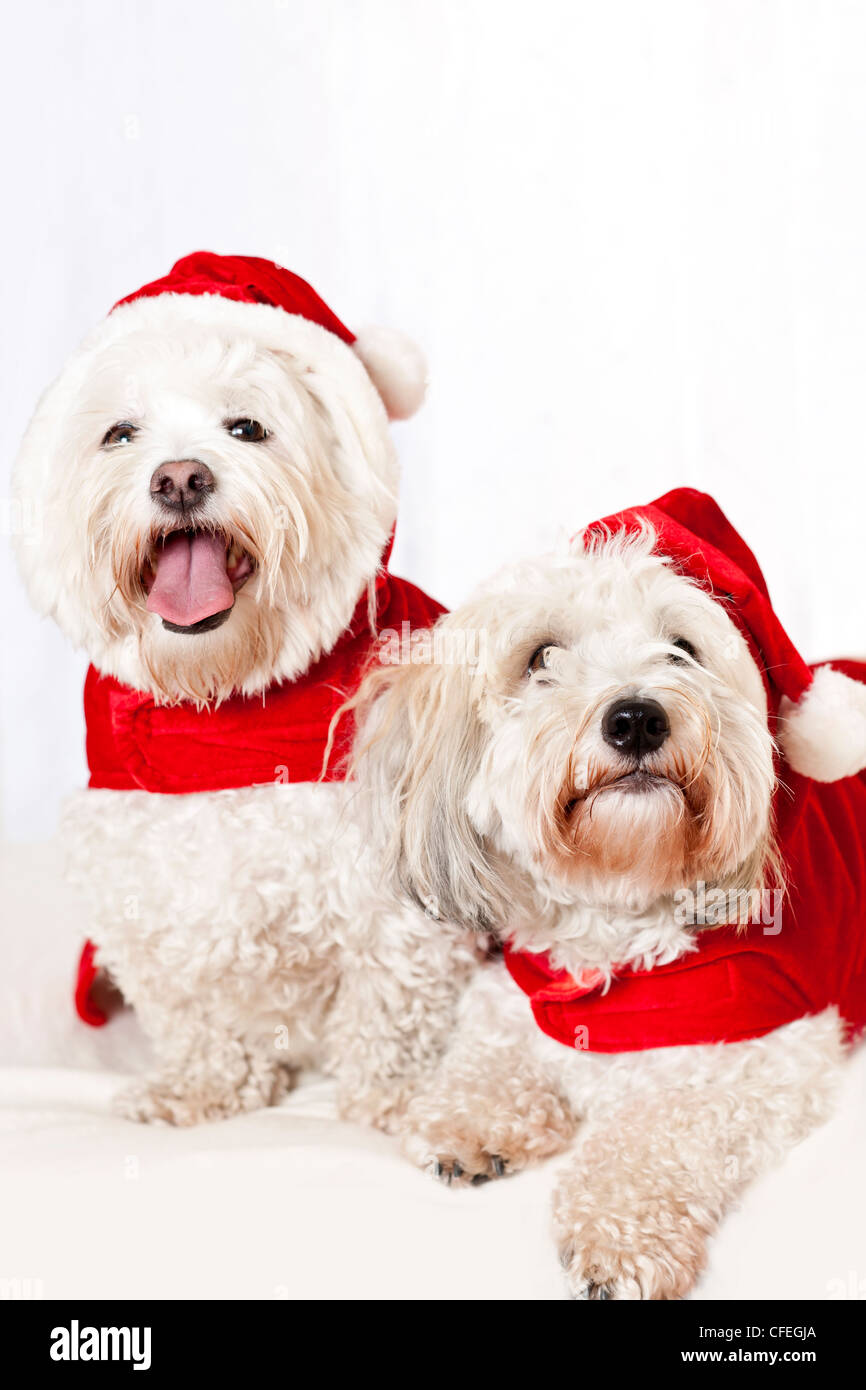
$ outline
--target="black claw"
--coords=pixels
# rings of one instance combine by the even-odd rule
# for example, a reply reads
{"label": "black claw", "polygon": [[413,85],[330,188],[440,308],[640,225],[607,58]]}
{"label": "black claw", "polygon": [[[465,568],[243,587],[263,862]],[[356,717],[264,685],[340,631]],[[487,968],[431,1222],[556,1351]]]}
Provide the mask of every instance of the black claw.
{"label": "black claw", "polygon": [[436,1161],[434,1165],[434,1174],[437,1178],[442,1176],[443,1170],[441,1162]]}
{"label": "black claw", "polygon": [[505,1171],[505,1163],[499,1155],[491,1157],[491,1163],[495,1177],[502,1177]]}
{"label": "black claw", "polygon": [[592,1301],[599,1301],[611,1299],[611,1293],[609,1287],[604,1285],[594,1283],[590,1281],[587,1288],[587,1298]]}
{"label": "black claw", "polygon": [[482,1173],[478,1173],[471,1178],[471,1185],[477,1186],[485,1184],[491,1180],[489,1175]]}

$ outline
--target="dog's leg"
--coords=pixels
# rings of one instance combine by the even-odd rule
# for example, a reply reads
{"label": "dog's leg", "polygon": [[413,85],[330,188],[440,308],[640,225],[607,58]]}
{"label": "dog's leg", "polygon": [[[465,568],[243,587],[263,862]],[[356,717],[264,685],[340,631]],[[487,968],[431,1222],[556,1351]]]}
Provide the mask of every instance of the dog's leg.
{"label": "dog's leg", "polygon": [[148,1030],[155,1039],[162,1062],[161,1068],[125,1088],[115,1097],[114,1108],[126,1118],[141,1122],[160,1122],[183,1126],[222,1119],[277,1103],[292,1085],[292,1072],[282,1064],[271,1040],[253,1043],[229,1036],[225,1031],[207,1023],[199,1010],[175,1010],[155,1028],[153,1011],[148,1011]]}
{"label": "dog's leg", "polygon": [[327,1028],[328,1067],[338,1082],[338,1107],[343,1117],[393,1132],[399,1128],[411,1097],[429,1080],[453,1031],[459,999],[478,961],[464,933],[428,919],[416,908],[377,912],[351,924],[340,963],[340,983]]}
{"label": "dog's leg", "polygon": [[577,1119],[550,1071],[532,1053],[538,1030],[523,1001],[504,979],[504,972],[499,965],[483,969],[462,1003],[460,1026],[434,1077],[409,1105],[403,1136],[403,1148],[412,1160],[449,1184],[477,1182],[515,1172],[540,1159],[562,1151],[572,1138]]}
{"label": "dog's leg", "polygon": [[576,1299],[678,1299],[690,1293],[705,1263],[708,1239],[745,1184],[776,1161],[828,1115],[840,1068],[840,1042],[837,1016],[832,1012],[799,1022],[755,1042],[694,1051],[694,1078],[648,1090],[590,1128],[561,1175],[554,1199],[555,1228],[569,1289]]}

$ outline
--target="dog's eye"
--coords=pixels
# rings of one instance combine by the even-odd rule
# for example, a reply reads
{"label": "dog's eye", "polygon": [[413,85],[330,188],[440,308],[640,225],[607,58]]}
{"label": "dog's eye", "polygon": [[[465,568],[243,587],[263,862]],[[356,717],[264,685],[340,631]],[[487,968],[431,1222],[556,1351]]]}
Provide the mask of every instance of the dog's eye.
{"label": "dog's eye", "polygon": [[[694,661],[698,660],[697,652],[694,646],[686,639],[682,637],[677,637],[671,640],[671,645],[682,651]],[[679,656],[672,654],[668,659],[675,664],[684,664]]]}
{"label": "dog's eye", "polygon": [[124,445],[130,443],[138,431],[136,426],[126,420],[115,424],[107,431],[101,442],[101,447],[109,447],[117,445]]}
{"label": "dog's eye", "polygon": [[268,438],[268,430],[256,420],[249,418],[239,418],[225,421],[225,427],[232,437],[251,442],[262,442]]}
{"label": "dog's eye", "polygon": [[531,676],[537,672],[547,669],[547,654],[550,650],[552,644],[548,642],[536,648],[529,659],[527,666],[527,674]]}

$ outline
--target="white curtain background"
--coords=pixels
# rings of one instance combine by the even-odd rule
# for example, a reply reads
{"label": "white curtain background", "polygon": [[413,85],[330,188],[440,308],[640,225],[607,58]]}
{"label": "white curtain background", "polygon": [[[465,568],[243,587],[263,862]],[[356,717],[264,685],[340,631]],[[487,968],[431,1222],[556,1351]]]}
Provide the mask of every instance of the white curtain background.
{"label": "white curtain background", "polygon": [[[781,617],[808,657],[864,653],[864,382],[866,378],[866,5],[853,0],[538,0],[531,6],[497,0],[185,0],[83,0],[75,6],[42,2],[7,10],[2,109],[5,184],[0,501],[21,433],[38,396],[81,336],[117,300],[194,248],[271,256],[310,280],[350,326],[375,320],[408,329],[428,351],[432,384],[425,411],[397,432],[405,472],[395,568],[452,605],[501,561],[544,547],[593,517],[686,483],[712,491],[759,554]],[[3,600],[0,742],[3,830],[8,840],[51,835],[63,795],[85,777],[80,701],[85,661],[29,610],[4,538],[0,566]]]}

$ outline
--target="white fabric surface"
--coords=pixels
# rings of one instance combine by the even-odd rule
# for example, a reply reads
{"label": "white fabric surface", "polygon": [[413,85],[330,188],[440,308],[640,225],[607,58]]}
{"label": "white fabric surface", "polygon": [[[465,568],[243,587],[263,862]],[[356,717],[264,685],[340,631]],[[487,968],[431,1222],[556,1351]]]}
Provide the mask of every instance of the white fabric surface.
{"label": "white fabric surface", "polygon": [[[125,1075],[143,1065],[146,1053],[131,1014],[122,1015],[98,1031],[77,1022],[70,1001],[77,921],[58,872],[56,848],[48,845],[4,852],[0,904],[0,1174],[0,1280],[38,1281],[44,1297],[480,1299],[560,1299],[564,1294],[549,1228],[549,1199],[558,1163],[477,1189],[451,1192],[406,1164],[389,1138],[338,1121],[330,1083],[310,1077],[279,1108],[192,1130],[134,1126],[111,1115],[108,1100]],[[798,1148],[781,1168],[751,1189],[716,1241],[697,1298],[824,1298],[841,1295],[866,1278],[866,1051],[851,1066],[837,1117]]]}

